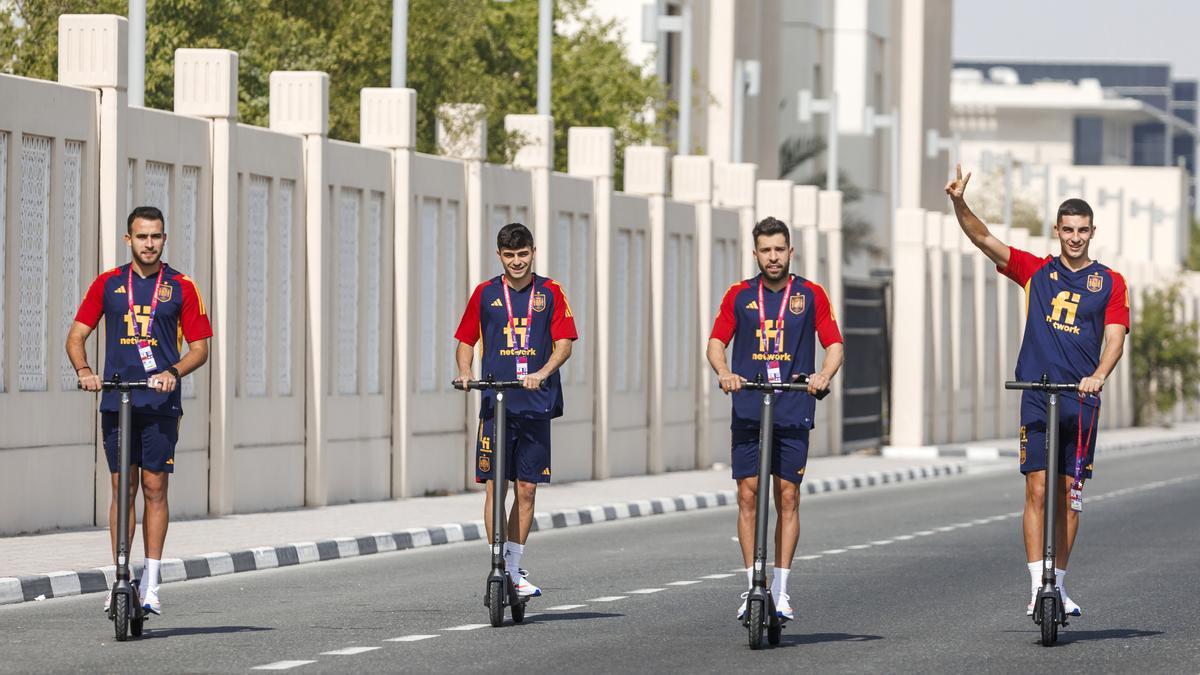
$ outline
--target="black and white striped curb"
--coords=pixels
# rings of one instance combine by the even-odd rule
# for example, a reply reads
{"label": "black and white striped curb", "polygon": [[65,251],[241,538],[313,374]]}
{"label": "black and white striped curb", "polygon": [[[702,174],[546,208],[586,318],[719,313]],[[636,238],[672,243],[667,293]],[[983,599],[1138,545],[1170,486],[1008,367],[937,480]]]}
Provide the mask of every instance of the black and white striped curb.
{"label": "black and white striped curb", "polygon": [[[482,519],[472,522],[408,529],[403,531],[254,548],[232,552],[219,552],[181,559],[164,558],[161,568],[161,583],[169,583],[410,549],[484,539],[486,531]],[[549,530],[625,519],[735,505],[735,490],[719,491],[538,513],[534,516],[533,531]],[[115,581],[115,566],[85,570],[0,578],[0,605],[18,603],[107,591]],[[860,474],[830,479],[809,479],[800,486],[804,494],[832,493],[962,474],[963,464],[950,463]],[[134,578],[140,576],[142,565],[134,563]]]}
{"label": "black and white striped curb", "polygon": [[[973,461],[995,461],[1019,458],[1019,449],[1015,442],[1009,447],[995,447],[951,444],[936,446],[904,447],[890,446],[884,447],[881,453],[886,458],[931,460],[950,459]],[[1135,439],[1098,443],[1096,451],[1098,455],[1117,454],[1134,450],[1147,451],[1165,451],[1200,444],[1200,435],[1193,434],[1158,440]]]}

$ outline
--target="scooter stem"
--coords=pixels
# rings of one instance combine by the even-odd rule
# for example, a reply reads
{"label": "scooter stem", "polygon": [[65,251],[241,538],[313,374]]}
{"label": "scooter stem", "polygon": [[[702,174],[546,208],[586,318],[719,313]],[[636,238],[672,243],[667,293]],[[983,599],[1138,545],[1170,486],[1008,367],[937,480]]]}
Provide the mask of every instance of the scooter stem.
{"label": "scooter stem", "polygon": [[131,398],[129,389],[122,389],[120,393],[119,422],[119,449],[117,527],[117,547],[116,580],[126,582],[130,579],[128,558],[129,552],[128,530],[130,520],[129,499],[130,457]]}
{"label": "scooter stem", "polygon": [[766,556],[769,514],[769,500],[771,492],[771,468],[773,433],[773,394],[769,390],[763,397],[760,433],[758,482],[756,500],[756,512],[753,569],[753,586],[758,587],[766,587]]}
{"label": "scooter stem", "polygon": [[1043,530],[1044,536],[1044,552],[1042,581],[1043,589],[1052,590],[1055,584],[1055,567],[1056,517],[1060,490],[1058,472],[1058,429],[1059,425],[1058,410],[1058,394],[1054,390],[1048,391],[1046,443],[1047,463],[1045,483],[1044,520]]}
{"label": "scooter stem", "polygon": [[505,394],[503,389],[496,389],[495,426],[495,445],[492,449],[492,466],[493,470],[492,493],[492,566],[494,570],[503,570],[505,564],[504,557],[504,546],[506,539],[505,506],[505,494],[507,485],[505,460],[506,412]]}

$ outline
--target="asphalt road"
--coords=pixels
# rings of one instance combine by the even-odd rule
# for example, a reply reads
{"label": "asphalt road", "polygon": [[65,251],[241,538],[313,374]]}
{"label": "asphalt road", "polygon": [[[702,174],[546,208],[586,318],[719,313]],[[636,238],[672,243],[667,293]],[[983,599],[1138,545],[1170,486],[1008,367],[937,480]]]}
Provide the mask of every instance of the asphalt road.
{"label": "asphalt road", "polygon": [[790,586],[797,615],[777,648],[752,653],[734,615],[745,580],[733,535],[734,510],[727,507],[534,534],[524,564],[546,594],[530,603],[526,624],[491,628],[481,601],[488,554],[479,542],[438,547],[163,586],[167,617],[151,620],[142,640],[116,644],[96,594],[0,608],[0,672],[243,671],[262,666],[288,667],[289,672],[730,672],[740,668],[826,672],[1196,672],[1200,657],[1200,606],[1195,578],[1200,557],[1200,455],[1193,449],[1100,459],[1096,478],[1088,484],[1083,524],[1067,585],[1084,610],[1051,649],[1040,647],[1035,625],[1023,614],[1029,591],[1017,517],[1024,486],[1015,469],[802,501],[802,539]]}

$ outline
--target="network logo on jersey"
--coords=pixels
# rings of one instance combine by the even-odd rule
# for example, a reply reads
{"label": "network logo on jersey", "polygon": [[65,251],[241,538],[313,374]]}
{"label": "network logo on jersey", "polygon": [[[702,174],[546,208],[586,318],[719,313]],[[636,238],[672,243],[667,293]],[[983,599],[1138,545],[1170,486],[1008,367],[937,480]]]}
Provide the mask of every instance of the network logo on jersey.
{"label": "network logo on jersey", "polygon": [[[538,352],[535,347],[518,348],[518,344],[527,344],[528,323],[526,318],[514,317],[513,322],[514,326],[505,325],[503,330],[506,340],[507,348],[500,350],[500,356],[536,356]],[[537,301],[535,296],[535,312]],[[544,295],[543,300],[543,310],[544,308]]]}
{"label": "network logo on jersey", "polygon": [[[754,332],[761,348],[750,357],[755,361],[792,361],[792,354],[778,349],[780,345],[784,344],[786,339],[784,326],[778,325],[774,319],[766,319],[765,324],[765,330],[759,329]],[[776,348],[773,352],[768,351],[772,345]]]}
{"label": "network logo on jersey", "polygon": [[1046,321],[1052,325],[1054,329],[1076,335],[1080,334],[1079,326],[1074,325],[1080,301],[1080,294],[1064,290],[1058,293],[1051,301],[1051,314],[1046,315]]}

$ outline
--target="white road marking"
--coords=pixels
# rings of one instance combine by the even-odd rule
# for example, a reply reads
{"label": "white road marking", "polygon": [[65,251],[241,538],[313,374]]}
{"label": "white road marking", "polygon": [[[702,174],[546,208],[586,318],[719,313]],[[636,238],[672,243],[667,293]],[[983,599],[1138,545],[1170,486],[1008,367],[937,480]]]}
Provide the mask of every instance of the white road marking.
{"label": "white road marking", "polygon": [[666,586],[684,586],[697,584],[702,582],[699,580],[682,580],[680,581],[669,582]]}
{"label": "white road marking", "polygon": [[925,530],[912,533],[916,536],[929,536],[935,534],[935,532],[931,530]]}
{"label": "white road marking", "polygon": [[593,598],[588,601],[591,602],[610,602],[617,601],[623,599],[625,599],[629,596],[602,596],[604,597]]}
{"label": "white road marking", "polygon": [[252,668],[254,670],[285,670],[316,662],[315,660],[286,660],[284,661],[279,661]]}
{"label": "white road marking", "polygon": [[860,544],[856,545],[851,545],[846,548],[852,550],[860,550],[868,548],[872,545],[870,544]]}
{"label": "white road marking", "polygon": [[944,526],[933,528],[938,532],[948,532],[958,528],[958,525],[952,525],[950,526]]}
{"label": "white road marking", "polygon": [[846,549],[830,549],[828,550],[822,551],[821,555],[833,555],[842,553],[846,552]]}
{"label": "white road marking", "polygon": [[662,591],[667,589],[661,588],[643,588],[626,592],[629,594],[650,594]]}
{"label": "white road marking", "polygon": [[547,611],[560,611],[576,609],[581,607],[585,607],[585,604],[565,604],[563,605],[559,605],[546,608]]}
{"label": "white road marking", "polygon": [[463,625],[441,629],[447,631],[466,631],[473,630],[489,626],[491,624],[467,624]]}
{"label": "white road marking", "polygon": [[914,535],[899,535],[894,537],[894,540],[899,541],[907,541],[915,538]]}
{"label": "white road marking", "polygon": [[891,539],[885,539],[883,540],[878,540],[871,542],[872,545],[881,546],[890,544],[895,542]]}
{"label": "white road marking", "polygon": [[324,652],[320,655],[355,655],[380,649],[379,647],[358,646],[360,647],[351,647]]}
{"label": "white road marking", "polygon": [[820,554],[814,554],[810,555],[799,556],[793,559],[803,561],[810,560],[814,560],[823,556]]}
{"label": "white road marking", "polygon": [[412,635],[408,635],[400,637],[382,640],[386,642],[414,642],[439,637],[439,635],[433,634],[416,634]]}
{"label": "white road marking", "polygon": [[719,573],[715,574],[706,575],[701,577],[703,579],[720,579],[729,578],[735,575],[732,573]]}

